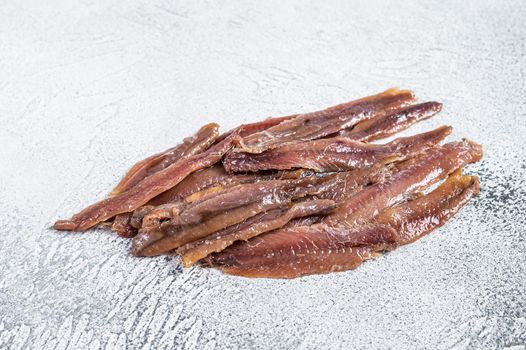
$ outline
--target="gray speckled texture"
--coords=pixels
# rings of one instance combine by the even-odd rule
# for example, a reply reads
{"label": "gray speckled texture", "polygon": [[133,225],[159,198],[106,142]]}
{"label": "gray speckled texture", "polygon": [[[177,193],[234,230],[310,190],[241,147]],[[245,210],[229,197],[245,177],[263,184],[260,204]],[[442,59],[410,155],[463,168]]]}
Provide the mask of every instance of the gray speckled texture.
{"label": "gray speckled texture", "polygon": [[[70,349],[97,348],[302,349],[372,348],[421,349],[525,349],[526,335],[526,86],[526,2],[522,1],[346,1],[253,1],[236,4],[232,1],[12,1],[3,1],[0,12],[0,348]],[[445,123],[456,127],[452,138],[469,137],[485,144],[485,159],[468,170],[481,176],[482,194],[444,227],[412,245],[406,246],[348,272],[290,280],[254,280],[226,276],[214,270],[182,269],[174,258],[134,258],[129,255],[130,242],[100,230],[82,234],[59,233],[49,229],[51,223],[104,196],[132,162],[176,143],[204,123],[218,120],[225,130],[243,122],[301,111],[309,111],[382,90],[391,86],[412,87],[422,99],[438,99],[446,104],[443,113],[411,129],[411,134]]]}

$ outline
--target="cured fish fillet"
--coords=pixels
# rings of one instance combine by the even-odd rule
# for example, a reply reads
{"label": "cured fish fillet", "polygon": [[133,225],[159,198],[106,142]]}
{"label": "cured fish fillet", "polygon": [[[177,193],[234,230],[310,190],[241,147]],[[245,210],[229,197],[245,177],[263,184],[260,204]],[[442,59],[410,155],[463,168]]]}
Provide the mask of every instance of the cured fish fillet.
{"label": "cured fish fillet", "polygon": [[272,169],[284,170],[298,168],[311,169],[318,172],[340,171],[368,167],[376,163],[383,162],[389,159],[404,159],[435,145],[451,133],[451,127],[443,126],[434,130],[408,137],[399,138],[386,144],[371,144],[340,137],[322,139],[300,143],[288,145],[257,154],[234,152],[229,152],[222,161],[227,172],[254,172]]}
{"label": "cured fish fillet", "polygon": [[68,220],[59,220],[54,224],[54,228],[59,230],[84,231],[103,221],[107,220],[119,214],[133,211],[146,203],[151,199],[176,185],[190,174],[196,171],[210,166],[219,161],[222,157],[232,146],[232,142],[238,135],[232,134],[224,140],[205,151],[190,157],[179,160],[166,168],[151,175],[143,179],[139,183],[127,190],[112,197],[105,199],[86,208]]}
{"label": "cured fish fillet", "polygon": [[340,136],[359,141],[368,142],[387,137],[404,130],[419,121],[427,119],[438,113],[442,108],[442,104],[437,102],[432,101],[423,103],[402,107],[393,111],[359,123],[351,129],[341,130]]}
{"label": "cured fish fillet", "polygon": [[349,270],[356,267],[364,261],[378,256],[381,252],[393,249],[398,245],[410,243],[442,225],[458,211],[470,198],[478,193],[478,181],[476,177],[462,175],[458,171],[453,174],[440,186],[429,194],[384,211],[374,220],[353,227],[333,227],[323,224],[283,229],[261,235],[246,242],[240,242],[218,253],[210,255],[204,262],[209,266],[216,267],[229,274],[251,277],[284,278],[292,278],[310,274]]}
{"label": "cured fish fillet", "polygon": [[464,206],[471,197],[478,195],[479,191],[479,181],[477,176],[462,175],[461,168],[452,173],[442,185],[427,195],[385,210],[375,218],[375,222],[382,224],[387,224],[395,229],[398,233],[397,242],[400,245],[408,244],[413,242],[444,224],[456,213]]}
{"label": "cured fish fillet", "polygon": [[302,170],[278,172],[270,172],[259,174],[227,174],[222,165],[216,165],[211,167],[204,169],[190,175],[179,184],[167,191],[149,201],[148,204],[137,209],[132,213],[126,213],[117,215],[113,223],[112,228],[118,235],[125,237],[131,237],[135,236],[142,224],[143,217],[151,212],[157,206],[182,201],[189,203],[194,202],[205,197],[212,193],[217,193],[223,191],[227,188],[236,186],[241,184],[283,179],[297,179],[312,175],[312,171]]}
{"label": "cured fish fillet", "polygon": [[218,140],[215,142],[219,142],[233,133],[236,132],[242,137],[244,137],[254,133],[260,132],[277,125],[284,121],[289,120],[294,118],[299,115],[288,115],[290,116],[276,117],[268,118],[264,120],[258,122],[246,124],[242,124],[242,125],[231,130],[219,136]]}
{"label": "cured fish fillet", "polygon": [[[134,255],[158,255],[170,251],[190,242],[203,238],[208,235],[232,225],[237,224],[260,213],[270,210],[289,206],[292,200],[315,194],[318,190],[317,184],[326,181],[322,178],[312,177],[295,180],[275,180],[252,184],[239,185],[221,192],[213,193],[209,196],[188,205],[184,203],[169,204],[149,214],[144,218],[142,227],[138,235],[133,238],[132,251]],[[149,218],[153,216],[153,220]]]}
{"label": "cured fish fillet", "polygon": [[184,139],[181,144],[162,152],[149,157],[135,164],[126,174],[112,192],[111,195],[115,195],[124,191],[132,187],[145,178],[159,171],[164,169],[175,162],[199,153],[207,149],[211,144],[215,142],[218,137],[219,125],[215,123],[211,123],[202,127],[194,136]]}
{"label": "cured fish fillet", "polygon": [[380,144],[369,143],[390,136],[438,113],[443,105],[434,101],[416,104],[414,94],[408,90],[390,89],[380,93],[311,113],[290,115],[242,125],[220,135],[216,123],[203,126],[194,136],[184,139],[181,144],[147,158],[133,165],[108,198],[85,208],[68,220],[57,220],[54,229],[84,231],[96,225],[110,227],[122,237],[131,237],[132,255],[151,256],[176,252],[181,256],[184,266],[199,264],[217,268],[229,274],[252,277],[291,278],[312,274],[348,270],[399,246],[411,243],[442,225],[460,210],[479,190],[478,178],[460,173],[463,166],[482,159],[482,145],[466,140],[439,145],[451,131],[451,127],[443,126],[431,131]]}
{"label": "cured fish fillet", "polygon": [[206,237],[203,239],[189,243],[179,248],[177,252],[181,255],[183,263],[187,267],[192,265],[214,252],[220,252],[237,241],[245,241],[263,233],[277,229],[282,227],[294,219],[304,217],[309,217],[316,214],[323,215],[334,209],[336,204],[330,200],[308,200],[294,204],[289,208],[271,210],[253,217],[239,224],[231,226]]}
{"label": "cured fish fillet", "polygon": [[323,222],[333,225],[341,225],[352,226],[358,223],[366,221],[378,214],[382,209],[392,206],[410,198],[417,193],[442,180],[459,168],[466,164],[476,162],[482,158],[482,147],[471,141],[465,140],[458,142],[452,142],[439,147],[432,148],[410,159],[396,165],[396,169],[392,175],[383,182],[375,184],[366,188],[340,204],[336,210],[325,218]]}
{"label": "cured fish fillet", "polygon": [[324,137],[352,127],[361,121],[374,118],[389,110],[399,108],[414,101],[413,93],[407,90],[389,89],[379,94],[325,109],[321,111],[299,115],[289,120],[284,121],[263,131],[251,134],[238,140],[238,147],[236,151],[248,153],[261,153],[267,150],[282,146],[286,144],[308,141]]}
{"label": "cured fish fillet", "polygon": [[227,187],[247,183],[251,183],[276,179],[299,178],[310,174],[310,172],[302,170],[283,172],[263,172],[256,174],[251,173],[247,174],[230,174],[226,172],[222,164],[218,164],[201,170],[191,174],[177,185],[156,197],[151,200],[149,204],[154,205],[159,205],[182,200],[193,194],[204,190],[211,187]]}

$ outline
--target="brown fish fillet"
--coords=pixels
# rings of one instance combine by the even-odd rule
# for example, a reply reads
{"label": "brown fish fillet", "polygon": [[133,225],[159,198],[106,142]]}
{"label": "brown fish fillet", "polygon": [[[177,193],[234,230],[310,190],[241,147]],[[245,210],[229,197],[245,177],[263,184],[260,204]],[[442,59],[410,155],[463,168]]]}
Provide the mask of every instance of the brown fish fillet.
{"label": "brown fish fillet", "polygon": [[253,174],[244,175],[246,174],[232,175],[228,174],[220,164],[216,164],[216,165],[200,170],[188,176],[177,185],[149,201],[153,205],[158,205],[182,200],[192,194],[213,186],[223,186],[233,184],[240,184],[246,182],[257,181],[259,175]]}
{"label": "brown fish fillet", "polygon": [[245,183],[252,183],[271,180],[286,179],[297,179],[312,175],[313,173],[307,170],[302,170],[275,172],[269,172],[258,174],[227,174],[222,165],[215,165],[190,175],[173,188],[150,200],[148,204],[135,210],[128,224],[125,224],[128,213],[116,215],[115,221],[119,223],[113,225],[112,229],[116,230],[119,235],[131,237],[137,234],[137,230],[141,227],[143,217],[151,212],[156,206],[160,206],[165,204],[183,201],[187,203],[194,202],[205,197],[212,193],[218,193],[230,187]]}
{"label": "brown fish fillet", "polygon": [[368,120],[362,121],[349,130],[342,130],[340,133],[341,136],[360,141],[367,142],[384,138],[404,130],[417,122],[431,117],[439,112],[442,108],[442,104],[437,102],[432,101],[403,107]]}
{"label": "brown fish fillet", "polygon": [[111,195],[115,195],[124,191],[132,187],[145,178],[159,171],[180,160],[202,152],[210,146],[218,137],[219,124],[211,123],[202,127],[194,136],[184,139],[183,143],[167,150],[149,157],[135,164],[126,174],[112,192]]}
{"label": "brown fish fillet", "polygon": [[237,241],[245,241],[256,236],[282,227],[288,223],[293,219],[318,214],[325,214],[336,207],[334,201],[328,200],[309,200],[293,204],[291,208],[278,209],[263,213],[247,220],[246,222],[232,226],[208,236],[206,238],[184,245],[176,251],[181,255],[183,263],[186,267],[190,266],[214,252],[220,252]]}
{"label": "brown fish fillet", "polygon": [[223,229],[226,227],[237,224],[260,213],[279,208],[288,206],[290,203],[290,198],[282,197],[276,200],[268,202],[261,201],[253,203],[237,208],[235,208],[207,219],[195,224],[180,226],[182,225],[172,225],[170,221],[161,222],[157,227],[153,226],[147,229],[143,229],[139,230],[139,234],[133,238],[132,245],[132,254],[136,256],[154,256],[166,253],[183,245],[202,238],[208,235]]}
{"label": "brown fish fillet", "polygon": [[397,240],[398,244],[407,244],[415,241],[424,235],[441,226],[463,207],[471,197],[476,196],[479,192],[479,182],[476,176],[461,175],[461,169],[458,169],[442,184],[438,188],[426,195],[413,200],[385,210],[376,217],[375,221],[381,224],[387,224],[392,227],[398,232],[398,236]]}
{"label": "brown fish fillet", "polygon": [[84,231],[100,222],[107,220],[118,214],[132,211],[147,203],[150,199],[171,188],[176,185],[187,176],[196,171],[210,166],[219,161],[222,157],[232,146],[233,140],[237,137],[236,133],[232,135],[203,152],[176,162],[166,168],[147,177],[131,188],[119,194],[101,201],[90,206],[75,215],[69,220],[60,220],[55,223],[54,228],[60,230]]}
{"label": "brown fish fillet", "polygon": [[439,147],[431,148],[412,158],[396,165],[397,170],[386,181],[369,186],[342,203],[334,212],[326,217],[323,222],[333,225],[344,225],[351,226],[361,222],[366,221],[375,216],[383,209],[402,202],[416,193],[440,181],[465,164],[475,162],[482,158],[482,147],[474,142],[465,140],[458,142],[452,142]]}
{"label": "brown fish fillet", "polygon": [[192,203],[184,210],[181,213],[177,219],[179,225],[190,224],[198,222],[207,216],[261,200],[272,201],[274,196],[282,192],[289,194],[296,198],[305,196],[307,194],[312,193],[321,182],[320,178],[313,176],[300,179],[276,180],[272,180],[235,186],[219,192],[212,193]]}
{"label": "brown fish fillet", "polygon": [[451,133],[451,127],[443,126],[434,130],[408,137],[399,138],[386,144],[371,144],[340,137],[329,138],[287,145],[257,154],[234,152],[227,153],[222,161],[227,172],[253,172],[272,169],[281,170],[300,168],[311,169],[318,172],[338,171],[369,167],[376,163],[391,159],[404,159],[435,145]]}
{"label": "brown fish fillet", "polygon": [[359,226],[337,228],[319,224],[309,227],[300,227],[279,230],[258,236],[246,242],[240,242],[218,253],[210,255],[206,260],[207,265],[220,268],[225,273],[249,277],[292,278],[310,274],[347,270],[353,268],[382,251],[392,249],[398,245],[410,243],[442,225],[458,211],[472,196],[478,194],[478,181],[476,177],[460,175],[459,170],[435,190],[427,195],[382,212],[375,220]]}
{"label": "brown fish fillet", "polygon": [[319,185],[320,190],[316,195],[317,198],[326,199],[330,199],[340,203],[352,197],[356,193],[364,188],[364,187],[384,181],[391,176],[394,167],[394,163],[389,164],[376,164],[370,168],[360,169],[350,171],[340,172],[327,178],[327,180],[323,184]]}
{"label": "brown fish fillet", "polygon": [[[312,191],[313,196],[318,199],[328,199],[336,201],[342,201],[350,197],[357,191],[370,184],[382,181],[385,177],[389,175],[391,170],[389,166],[379,165],[370,168],[332,174],[314,174],[304,181],[312,181],[316,184]],[[135,212],[142,211],[143,215],[149,214],[157,219],[161,218],[165,220],[173,218],[174,215],[168,215],[164,205],[155,210],[145,210],[140,208]],[[299,220],[293,220],[286,225],[290,226],[309,225],[319,221],[324,217],[319,215]],[[283,179],[299,179],[304,178],[306,173],[304,171],[283,172]],[[138,238],[136,240],[152,242],[163,237],[162,232],[151,233],[144,230],[143,236],[155,236],[156,238]],[[251,187],[244,187],[234,191],[230,189],[224,189],[222,190],[232,196],[236,193],[247,194]],[[136,218],[142,215],[134,213],[132,220],[132,225],[138,228]],[[221,190],[217,191],[213,190],[208,198],[215,196],[220,194]],[[189,198],[195,195],[185,198],[186,203]],[[178,214],[180,209],[184,207],[178,207]],[[199,198],[203,200],[205,196]],[[219,211],[224,210],[221,207]],[[245,196],[241,200],[245,200]],[[201,192],[195,194],[201,194]]]}
{"label": "brown fish fillet", "polygon": [[[212,233],[241,222],[264,211],[288,206],[292,200],[315,194],[318,190],[317,183],[323,183],[326,179],[314,176],[308,178],[293,180],[273,180],[260,183],[239,185],[218,193],[214,193],[194,203],[186,204],[167,204],[168,210],[155,210],[144,218],[143,225],[138,235],[134,237],[132,244],[132,251],[134,255],[158,255],[207,236]],[[153,220],[148,219],[150,215],[155,215]],[[158,222],[158,226],[148,224]]]}
{"label": "brown fish fillet", "polygon": [[296,171],[280,172],[263,172],[256,174],[228,174],[220,163],[215,165],[191,174],[177,185],[156,197],[151,200],[148,204],[158,205],[182,200],[193,194],[204,190],[210,187],[228,187],[246,183],[250,183],[275,179],[298,178],[311,174],[309,172],[300,170]]}
{"label": "brown fish fillet", "polygon": [[390,89],[379,94],[367,97],[316,112],[299,115],[260,132],[254,133],[240,139],[237,151],[248,153],[261,153],[267,150],[282,146],[286,144],[312,140],[336,133],[344,129],[350,128],[359,122],[376,117],[387,110],[398,108],[414,101],[413,93],[407,90]]}
{"label": "brown fish fillet", "polygon": [[276,117],[268,118],[259,122],[244,124],[231,130],[219,136],[218,140],[215,142],[219,142],[234,132],[238,132],[241,137],[245,137],[254,133],[260,132],[279,124],[284,121],[289,120],[294,118],[299,115],[295,114],[297,115],[292,115],[280,117]]}
{"label": "brown fish fillet", "polygon": [[299,218],[293,219],[283,226],[283,228],[290,228],[304,226],[310,226],[320,222],[323,219],[324,215],[313,215],[311,216],[307,216]]}
{"label": "brown fish fillet", "polygon": [[316,225],[283,229],[261,235],[246,242],[239,242],[221,252],[210,255],[204,260],[207,265],[221,269],[224,273],[248,277],[287,278],[292,278],[315,273],[325,273],[353,269],[365,260],[378,256],[378,252],[394,248],[396,244],[396,231],[390,227],[383,225],[365,225],[353,228],[336,228],[321,224]]}

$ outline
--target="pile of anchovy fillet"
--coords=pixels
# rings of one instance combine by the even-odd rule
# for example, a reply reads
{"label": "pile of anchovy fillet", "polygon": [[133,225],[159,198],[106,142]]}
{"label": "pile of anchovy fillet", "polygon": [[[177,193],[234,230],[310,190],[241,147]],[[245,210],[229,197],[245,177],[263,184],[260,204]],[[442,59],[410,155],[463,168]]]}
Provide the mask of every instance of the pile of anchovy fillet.
{"label": "pile of anchovy fillet", "polygon": [[482,146],[469,140],[440,143],[452,131],[450,126],[442,126],[430,131],[380,144],[369,142],[388,137],[440,112],[442,104],[435,102],[415,103],[413,92],[406,90],[390,89],[384,92],[315,112],[268,119],[252,124],[246,124],[220,135],[216,123],[203,126],[194,136],[184,139],[181,144],[140,161],[130,169],[108,198],[89,206],[69,219],[56,221],[54,228],[60,230],[84,231],[97,225],[109,226],[122,237],[132,237],[132,253],[137,256],[152,256],[177,253],[186,267],[196,264],[218,268],[228,274],[255,277],[290,278],[311,274],[348,270],[397,246],[410,243],[442,225],[479,191],[478,177],[462,174],[463,165],[481,160]]}

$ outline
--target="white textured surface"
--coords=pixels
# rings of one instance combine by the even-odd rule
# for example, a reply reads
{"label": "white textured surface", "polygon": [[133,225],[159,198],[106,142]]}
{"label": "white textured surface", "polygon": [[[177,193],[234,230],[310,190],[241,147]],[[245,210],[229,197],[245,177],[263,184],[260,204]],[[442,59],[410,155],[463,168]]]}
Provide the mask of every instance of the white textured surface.
{"label": "white textured surface", "polygon": [[[12,1],[1,2],[0,18],[0,348],[62,349],[67,348],[267,348],[282,349],[359,348],[438,349],[523,348],[526,341],[526,102],[526,3],[522,1],[359,1],[250,1],[234,5],[234,1]],[[79,234],[58,233],[49,229],[51,223],[104,196],[132,162],[175,144],[205,122],[218,121],[225,130],[243,122],[301,111],[309,111],[382,90],[391,86],[412,87],[422,99],[438,99],[446,104],[443,113],[411,129],[412,133],[445,123],[455,126],[454,138],[467,136],[485,144],[485,160],[468,170],[481,176],[482,193],[452,221],[429,236],[349,272],[284,281],[235,278],[211,270],[183,269],[171,258],[131,258],[128,241],[102,231]]]}

